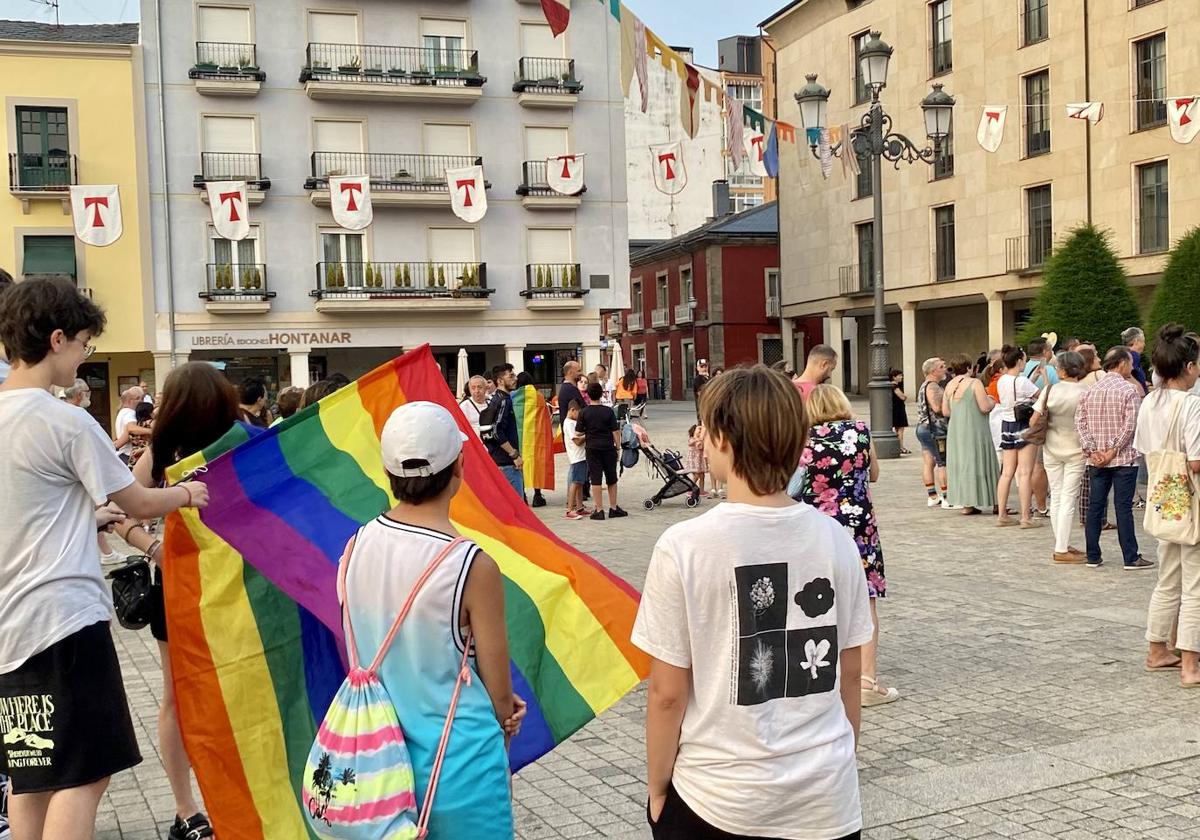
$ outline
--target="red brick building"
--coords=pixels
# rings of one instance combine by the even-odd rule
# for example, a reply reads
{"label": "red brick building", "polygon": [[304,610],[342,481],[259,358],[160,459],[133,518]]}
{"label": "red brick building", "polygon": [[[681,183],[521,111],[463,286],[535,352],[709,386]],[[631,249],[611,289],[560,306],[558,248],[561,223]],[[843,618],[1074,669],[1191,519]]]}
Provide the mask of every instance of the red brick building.
{"label": "red brick building", "polygon": [[662,396],[674,400],[690,399],[696,358],[708,359],[711,370],[759,361],[771,364],[784,358],[779,315],[778,205],[772,202],[737,213],[724,215],[692,231],[631,253],[631,309],[605,314],[601,332],[611,341],[620,340],[626,365],[645,369],[648,380],[662,380]]}

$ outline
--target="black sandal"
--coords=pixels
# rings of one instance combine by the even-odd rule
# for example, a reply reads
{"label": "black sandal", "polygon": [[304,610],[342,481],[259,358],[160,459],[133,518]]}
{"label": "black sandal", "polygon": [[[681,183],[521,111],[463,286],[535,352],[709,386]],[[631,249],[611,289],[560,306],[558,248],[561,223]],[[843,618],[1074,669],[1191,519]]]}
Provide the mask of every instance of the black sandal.
{"label": "black sandal", "polygon": [[215,836],[206,814],[198,813],[185,820],[177,815],[176,819],[169,832],[169,840],[206,840]]}

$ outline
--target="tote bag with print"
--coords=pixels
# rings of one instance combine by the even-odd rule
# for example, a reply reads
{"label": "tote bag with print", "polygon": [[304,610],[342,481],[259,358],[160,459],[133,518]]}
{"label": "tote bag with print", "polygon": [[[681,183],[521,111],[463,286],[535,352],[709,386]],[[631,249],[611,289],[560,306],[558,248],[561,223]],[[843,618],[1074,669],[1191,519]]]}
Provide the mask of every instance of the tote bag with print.
{"label": "tote bag with print", "polygon": [[1145,454],[1149,476],[1149,489],[1143,524],[1147,532],[1159,540],[1186,545],[1200,544],[1200,494],[1196,485],[1196,477],[1189,469],[1187,456],[1180,445],[1179,423],[1182,410],[1190,395],[1175,400],[1162,448]]}

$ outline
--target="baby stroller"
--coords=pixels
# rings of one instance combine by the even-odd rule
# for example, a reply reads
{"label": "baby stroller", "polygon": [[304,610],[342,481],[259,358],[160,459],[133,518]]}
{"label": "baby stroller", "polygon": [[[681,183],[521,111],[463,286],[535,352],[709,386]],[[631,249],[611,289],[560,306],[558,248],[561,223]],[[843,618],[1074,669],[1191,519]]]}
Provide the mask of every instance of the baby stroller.
{"label": "baby stroller", "polygon": [[650,510],[661,505],[662,500],[686,494],[685,506],[689,508],[694,508],[700,505],[701,493],[700,486],[684,471],[680,453],[671,450],[661,451],[651,444],[643,443],[640,450],[647,456],[651,471],[664,481],[662,488],[652,497],[644,500],[643,505],[646,510]]}

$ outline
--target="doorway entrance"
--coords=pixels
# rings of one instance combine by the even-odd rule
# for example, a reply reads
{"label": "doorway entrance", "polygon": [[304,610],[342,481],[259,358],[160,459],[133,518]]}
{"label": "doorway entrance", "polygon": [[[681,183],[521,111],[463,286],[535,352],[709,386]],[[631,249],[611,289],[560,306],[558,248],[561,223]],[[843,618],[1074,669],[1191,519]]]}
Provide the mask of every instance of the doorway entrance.
{"label": "doorway entrance", "polygon": [[662,399],[669,400],[673,398],[672,390],[671,369],[671,357],[669,345],[660,345],[658,349],[659,359],[659,371],[662,384]]}
{"label": "doorway entrance", "polygon": [[90,392],[90,405],[87,410],[106,432],[111,436],[112,432],[112,420],[110,412],[109,379],[108,364],[104,362],[84,363],[79,366],[77,376],[87,382]]}

